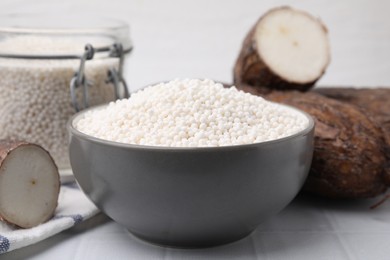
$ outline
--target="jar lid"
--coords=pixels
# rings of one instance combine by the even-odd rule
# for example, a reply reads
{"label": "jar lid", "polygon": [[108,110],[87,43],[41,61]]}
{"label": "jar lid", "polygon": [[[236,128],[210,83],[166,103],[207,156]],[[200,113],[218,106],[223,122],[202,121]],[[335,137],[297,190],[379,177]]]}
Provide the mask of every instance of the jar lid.
{"label": "jar lid", "polygon": [[129,28],[128,24],[122,21],[114,19],[91,16],[74,16],[70,15],[64,16],[48,15],[26,14],[11,14],[0,17],[0,57],[23,58],[67,58],[65,59],[79,58],[84,51],[85,46],[89,44],[98,49],[106,49],[115,44],[121,44],[125,53],[132,49],[132,44],[129,35]]}

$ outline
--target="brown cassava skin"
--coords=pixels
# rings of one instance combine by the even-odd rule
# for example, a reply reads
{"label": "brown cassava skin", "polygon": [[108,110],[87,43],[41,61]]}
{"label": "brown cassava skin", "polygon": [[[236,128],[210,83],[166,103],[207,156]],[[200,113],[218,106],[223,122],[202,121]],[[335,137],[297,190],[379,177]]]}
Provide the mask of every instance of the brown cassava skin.
{"label": "brown cassava skin", "polygon": [[349,103],[353,104],[366,111],[373,121],[377,122],[383,130],[387,142],[390,148],[390,88],[335,88],[315,88],[313,91],[320,94],[330,98]]}
{"label": "brown cassava skin", "polygon": [[348,103],[353,104],[367,111],[372,118],[385,129],[389,139],[390,139],[390,88],[332,88],[315,88],[313,91],[327,97]]}
{"label": "brown cassava skin", "polygon": [[[247,85],[267,88],[273,90],[294,90],[305,91],[311,88],[315,83],[325,72],[326,67],[324,69],[317,79],[310,82],[301,83],[293,82],[276,74],[264,61],[258,52],[255,37],[255,33],[257,26],[261,20],[265,16],[270,12],[280,9],[286,8],[291,9],[290,7],[281,7],[272,9],[261,17],[247,34],[243,42],[240,52],[233,69],[234,85]],[[327,32],[326,27],[322,24],[323,29]],[[299,11],[300,12],[307,15],[306,13]]]}
{"label": "brown cassava skin", "polygon": [[[387,162],[385,167],[389,177],[390,178],[390,88],[316,88],[314,91],[330,98],[345,102],[357,106],[363,110],[369,116],[371,120],[375,122],[381,127],[384,137],[386,144],[385,151],[387,159]],[[388,181],[390,184],[390,180]]]}
{"label": "brown cassava skin", "polygon": [[384,150],[383,133],[379,127],[367,117],[365,113],[355,106],[334,100],[312,93],[301,94],[296,92],[282,93],[274,92],[266,97],[271,100],[288,104],[305,111],[314,117],[316,122],[315,135],[315,145],[313,161],[309,177],[305,185],[305,190],[324,196],[336,198],[364,198],[376,196],[386,191],[390,179],[385,170],[386,158]]}
{"label": "brown cassava skin", "polygon": [[244,85],[237,88],[253,94],[262,96],[269,100],[286,104],[296,107],[310,114],[316,122],[315,133],[314,154],[311,169],[307,180],[304,186],[304,190],[326,197],[337,198],[366,198],[376,196],[385,192],[390,183],[389,173],[385,171],[386,157],[384,151],[383,131],[367,117],[365,113],[356,106],[334,100],[315,93],[303,93],[296,91],[275,91],[263,95],[263,89]]}
{"label": "brown cassava skin", "polygon": [[[47,150],[46,150],[39,145],[26,142],[25,141],[13,140],[5,139],[7,140],[0,140],[0,169],[3,165],[3,163],[6,157],[15,149],[22,146],[32,146],[30,145],[36,146],[42,149],[48,153],[54,165],[56,165],[54,161]],[[13,219],[9,219],[0,212],[0,220],[17,226],[23,228],[30,228],[34,226],[36,225],[17,225],[11,220]],[[42,219],[41,223],[37,223],[40,224],[45,222],[52,217],[56,208],[58,204],[58,195],[55,199],[57,203],[53,209],[52,210],[51,214],[48,215],[46,219]],[[57,190],[58,190],[57,194],[59,194],[60,188],[60,181],[59,181],[57,186]],[[60,179],[59,177],[58,175],[58,179]]]}

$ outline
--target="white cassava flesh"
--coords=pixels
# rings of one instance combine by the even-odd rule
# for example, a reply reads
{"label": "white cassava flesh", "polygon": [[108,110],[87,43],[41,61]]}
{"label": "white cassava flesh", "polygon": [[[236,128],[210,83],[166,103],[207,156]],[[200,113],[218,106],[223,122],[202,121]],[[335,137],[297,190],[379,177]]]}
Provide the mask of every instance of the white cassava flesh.
{"label": "white cassava flesh", "polygon": [[327,29],[320,20],[303,11],[294,9],[289,7],[279,7],[269,11],[261,17],[248,34],[236,63],[234,71],[235,84],[245,84],[276,89],[295,89],[303,91],[309,89],[324,73],[330,61],[330,47],[328,37]]}
{"label": "white cassava flesh", "polygon": [[329,62],[329,46],[326,30],[319,20],[304,12],[290,8],[280,8],[271,11],[263,17],[257,26],[255,34],[259,54],[272,71],[281,77],[295,83],[306,83],[314,81],[322,75]]}
{"label": "white cassava flesh", "polygon": [[28,228],[36,226],[48,220],[53,214],[57,205],[60,183],[58,169],[49,153],[40,146],[23,142],[14,142],[0,141],[0,215],[1,219],[23,228]]}

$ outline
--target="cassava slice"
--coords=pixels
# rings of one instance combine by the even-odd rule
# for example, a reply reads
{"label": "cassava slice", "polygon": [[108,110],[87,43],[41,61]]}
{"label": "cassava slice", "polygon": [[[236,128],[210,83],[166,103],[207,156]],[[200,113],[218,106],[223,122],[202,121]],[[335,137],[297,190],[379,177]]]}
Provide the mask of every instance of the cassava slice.
{"label": "cassava slice", "polygon": [[[304,186],[304,190],[323,196],[337,198],[366,198],[375,196],[385,192],[390,183],[384,167],[386,160],[384,150],[383,133],[379,127],[367,117],[365,113],[356,106],[330,99],[318,94],[309,92],[303,93],[296,91],[275,91],[265,96],[266,99],[290,105],[305,111],[313,117],[316,123],[315,132],[314,154],[311,169],[307,180]],[[250,86],[239,87],[245,91],[251,90]],[[256,94],[256,88],[250,92]]]}
{"label": "cassava slice", "polygon": [[297,90],[304,91],[310,88],[324,73],[330,61],[330,50],[327,30],[323,23],[309,14],[305,12],[287,7],[279,7],[269,11],[261,17],[247,35],[243,43],[241,50],[234,67],[234,83],[237,85],[247,84],[253,86],[275,89]]}
{"label": "cassava slice", "polygon": [[20,141],[1,140],[0,143],[0,218],[5,221],[23,228],[29,228],[40,224],[48,220],[53,214],[57,205],[60,185],[59,173],[57,167],[48,152],[38,145]]}

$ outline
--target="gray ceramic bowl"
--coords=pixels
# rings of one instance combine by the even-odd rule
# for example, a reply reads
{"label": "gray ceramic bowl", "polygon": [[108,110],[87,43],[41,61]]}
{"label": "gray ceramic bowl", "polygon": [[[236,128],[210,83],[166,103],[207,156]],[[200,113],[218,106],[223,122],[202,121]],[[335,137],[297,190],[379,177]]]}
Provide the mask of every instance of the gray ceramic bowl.
{"label": "gray ceramic bowl", "polygon": [[292,136],[268,142],[247,145],[207,148],[166,148],[125,144],[102,140],[79,132],[73,125],[83,116],[86,110],[75,115],[68,123],[70,135],[70,158],[73,171],[78,183],[89,198],[104,212],[115,221],[121,224],[137,237],[155,243],[178,247],[201,247],[219,245],[240,239],[248,235],[263,221],[283,209],[296,195],[306,179],[312,159],[314,123],[310,116],[306,115],[310,121],[308,128]]}

